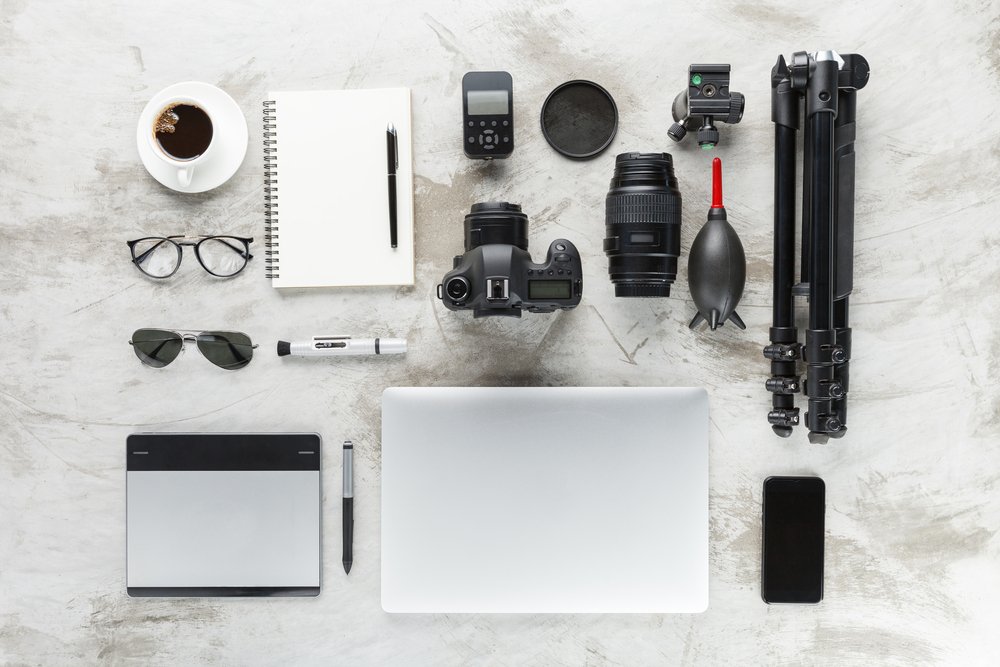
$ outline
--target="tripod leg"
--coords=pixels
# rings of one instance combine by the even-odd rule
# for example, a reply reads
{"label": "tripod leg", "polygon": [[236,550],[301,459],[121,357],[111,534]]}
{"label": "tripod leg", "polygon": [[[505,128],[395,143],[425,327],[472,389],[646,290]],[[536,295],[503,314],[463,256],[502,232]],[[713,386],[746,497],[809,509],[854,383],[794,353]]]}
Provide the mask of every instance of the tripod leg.
{"label": "tripod leg", "polygon": [[836,159],[835,178],[836,195],[835,206],[835,278],[834,326],[836,333],[836,346],[840,348],[843,361],[835,364],[834,384],[830,390],[833,397],[833,412],[843,427],[834,437],[839,437],[846,431],[847,417],[847,395],[849,388],[849,363],[851,352],[851,331],[848,318],[849,298],[853,288],[855,155],[854,146],[856,135],[856,89],[840,89],[838,104],[838,114],[835,126]]}
{"label": "tripod leg", "polygon": [[799,95],[791,89],[788,68],[781,55],[772,72],[772,120],[775,124],[774,203],[774,270],[772,326],[770,330],[770,343],[763,352],[771,362],[771,376],[765,387],[772,392],[772,409],[767,416],[776,434],[787,438],[799,421],[799,410],[794,407],[794,394],[800,392],[800,382],[796,372],[796,363],[800,355],[795,322],[792,288],[794,279],[795,242],[796,139],[799,123]]}
{"label": "tripod leg", "polygon": [[806,335],[806,360],[807,368],[806,391],[809,397],[806,421],[812,442],[823,442],[831,433],[836,434],[843,428],[834,411],[831,389],[834,384],[834,366],[839,360],[834,358],[837,349],[834,325],[835,273],[834,261],[835,227],[835,125],[838,107],[838,83],[839,65],[829,52],[818,54],[806,93],[806,140],[810,147],[810,179],[805,185],[809,190],[809,299],[809,325]]}

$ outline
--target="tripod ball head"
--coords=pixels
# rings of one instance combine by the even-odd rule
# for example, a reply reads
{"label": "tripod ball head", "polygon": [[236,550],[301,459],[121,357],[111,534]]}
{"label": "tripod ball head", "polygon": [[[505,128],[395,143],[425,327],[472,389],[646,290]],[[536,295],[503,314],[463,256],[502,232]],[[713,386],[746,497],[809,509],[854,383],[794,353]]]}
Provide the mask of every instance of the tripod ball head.
{"label": "tripod ball head", "polygon": [[688,86],[675,97],[670,111],[675,122],[668,131],[668,136],[675,141],[681,141],[689,130],[697,128],[697,141],[703,149],[712,149],[719,142],[719,132],[715,125],[715,121],[731,124],[739,123],[743,115],[745,104],[745,98],[740,92],[730,91],[730,64],[694,64],[689,67]]}

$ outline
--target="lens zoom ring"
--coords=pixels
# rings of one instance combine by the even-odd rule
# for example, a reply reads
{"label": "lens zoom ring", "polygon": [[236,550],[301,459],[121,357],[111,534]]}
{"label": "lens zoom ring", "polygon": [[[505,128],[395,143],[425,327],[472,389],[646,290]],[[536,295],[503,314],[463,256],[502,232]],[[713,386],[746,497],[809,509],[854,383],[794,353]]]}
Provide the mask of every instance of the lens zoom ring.
{"label": "lens zoom ring", "polygon": [[606,224],[614,224],[651,222],[658,223],[670,223],[673,216],[680,216],[681,210],[681,198],[673,193],[636,193],[609,195],[606,199]]}

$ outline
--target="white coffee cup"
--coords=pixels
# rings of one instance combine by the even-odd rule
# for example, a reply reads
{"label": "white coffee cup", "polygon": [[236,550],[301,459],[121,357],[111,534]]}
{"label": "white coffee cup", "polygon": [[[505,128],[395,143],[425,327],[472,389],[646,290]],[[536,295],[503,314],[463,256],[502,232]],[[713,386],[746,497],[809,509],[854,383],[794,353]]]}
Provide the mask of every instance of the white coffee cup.
{"label": "white coffee cup", "polygon": [[[160,104],[160,109],[152,119],[148,129],[148,141],[153,154],[161,160],[175,169],[176,177],[179,186],[186,188],[190,186],[194,175],[195,169],[209,161],[215,152],[218,132],[215,123],[211,106],[207,101],[187,96],[175,96]],[[156,126],[161,116],[169,110],[180,105],[190,105],[200,109],[208,116],[213,128],[212,136],[208,146],[201,154],[187,159],[176,157],[167,152],[156,138]]]}

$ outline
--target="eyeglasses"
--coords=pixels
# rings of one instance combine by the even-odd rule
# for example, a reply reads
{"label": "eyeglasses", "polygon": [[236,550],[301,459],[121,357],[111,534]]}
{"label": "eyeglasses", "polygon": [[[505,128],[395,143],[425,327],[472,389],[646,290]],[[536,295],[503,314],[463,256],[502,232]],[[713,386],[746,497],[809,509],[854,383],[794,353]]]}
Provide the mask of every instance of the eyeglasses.
{"label": "eyeglasses", "polygon": [[231,277],[241,272],[252,257],[249,251],[249,245],[254,239],[231,236],[180,236],[148,237],[126,242],[132,254],[132,262],[145,274],[151,277],[161,279],[173,275],[180,266],[182,258],[182,246],[192,246],[198,261],[207,272],[216,277]]}
{"label": "eyeglasses", "polygon": [[227,370],[234,370],[242,368],[249,364],[253,355],[253,349],[257,347],[246,334],[238,332],[218,331],[207,331],[203,332],[183,330],[145,329],[138,329],[133,334],[129,343],[142,363],[155,368],[162,368],[175,360],[183,349],[185,341],[195,341],[202,354],[214,365]]}

